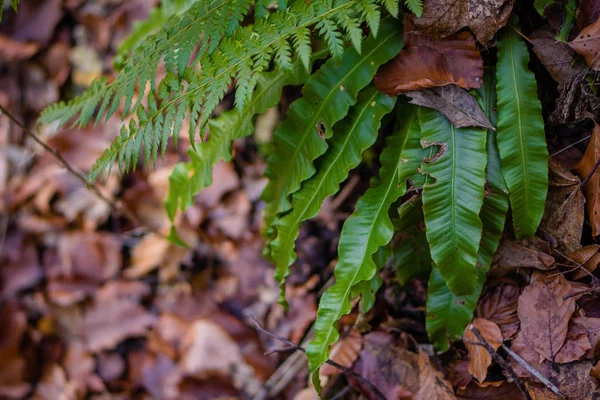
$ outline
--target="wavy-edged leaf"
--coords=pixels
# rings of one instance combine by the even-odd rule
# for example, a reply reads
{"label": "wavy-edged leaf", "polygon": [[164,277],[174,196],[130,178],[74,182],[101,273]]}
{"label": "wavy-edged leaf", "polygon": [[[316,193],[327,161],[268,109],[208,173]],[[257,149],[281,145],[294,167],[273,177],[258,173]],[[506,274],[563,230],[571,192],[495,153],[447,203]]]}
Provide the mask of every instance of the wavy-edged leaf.
{"label": "wavy-edged leaf", "polygon": [[[502,174],[499,155],[496,142],[496,131],[487,130],[487,146],[488,161],[486,171],[486,193],[480,215],[483,226],[483,232],[478,254],[478,283],[474,293],[466,296],[456,296],[448,288],[437,268],[433,269],[429,280],[426,310],[426,326],[430,339],[438,350],[444,351],[448,349],[449,342],[459,339],[466,326],[470,323],[489,268],[501,238],[505,223],[509,203],[507,191]],[[492,124],[496,124],[496,105],[495,82],[493,72],[487,71],[484,77],[484,86],[478,90],[483,108]]]}
{"label": "wavy-edged leaf", "polygon": [[[252,99],[242,111],[235,109],[225,112],[220,117],[209,120],[209,140],[196,145],[196,150],[191,149],[187,152],[190,158],[189,162],[177,164],[170,177],[169,193],[165,205],[169,217],[173,222],[178,209],[185,211],[193,202],[193,198],[199,191],[212,183],[212,167],[221,160],[231,161],[231,148],[233,140],[250,135],[253,131],[253,121],[256,114],[262,113],[277,104],[280,98],[282,89],[285,85],[299,84],[305,81],[309,76],[300,60],[296,60],[291,71],[280,69],[261,75]],[[313,61],[325,55],[325,50],[314,52]]]}
{"label": "wavy-edged leaf", "polygon": [[[302,182],[312,176],[316,172],[312,162],[327,150],[326,139],[332,136],[332,126],[347,114],[351,105],[355,104],[357,93],[372,80],[379,66],[395,56],[402,47],[401,25],[388,20],[382,22],[377,40],[372,36],[365,41],[363,53],[358,54],[354,48],[345,51],[341,61],[330,60],[308,79],[302,90],[303,96],[291,105],[286,119],[276,131],[274,143],[275,150],[269,159],[265,174],[270,180],[263,193],[263,198],[266,202],[265,211],[266,236],[272,240],[277,236],[273,224],[278,214],[289,211],[291,205],[289,197],[299,189]],[[268,255],[269,241],[266,246]]]}
{"label": "wavy-edged leaf", "polygon": [[339,259],[334,271],[335,283],[322,295],[314,327],[315,336],[306,349],[315,386],[319,388],[318,369],[328,359],[329,346],[339,338],[339,333],[336,328],[337,321],[351,310],[350,301],[352,290],[362,281],[370,281],[377,273],[377,266],[373,259],[373,255],[379,248],[388,244],[392,238],[393,228],[389,215],[389,208],[406,190],[406,179],[415,172],[406,167],[402,151],[410,133],[415,134],[405,125],[388,137],[380,158],[381,166],[379,177],[373,180],[372,185],[358,201],[354,213],[346,221],[342,229],[338,251]]}
{"label": "wavy-edged leaf", "polygon": [[512,29],[504,29],[498,41],[498,61],[496,73],[496,85],[498,109],[498,147],[502,162],[502,171],[508,188],[515,232],[518,238],[534,235],[543,215],[548,186],[548,153],[545,138],[541,104],[537,96],[537,86],[534,74],[528,68],[529,54],[525,44],[519,35]]}
{"label": "wavy-edged leaf", "polygon": [[479,212],[483,203],[486,161],[486,136],[484,130],[475,128],[455,128],[441,113],[429,109],[421,108],[418,113],[421,126],[421,142],[423,147],[436,146],[438,152],[432,158],[424,160],[421,170],[433,179],[423,186],[423,205],[427,237],[432,258],[452,291],[459,296],[473,293],[477,283],[477,253],[482,231],[482,224],[479,216]]}
{"label": "wavy-edged leaf", "polygon": [[287,214],[277,220],[277,237],[271,244],[272,258],[275,264],[275,278],[280,283],[282,296],[280,300],[284,300],[284,282],[289,272],[289,267],[295,260],[294,243],[298,235],[299,228],[302,222],[317,215],[324,200],[338,191],[340,185],[346,178],[350,170],[354,168],[360,163],[362,152],[373,144],[377,137],[382,117],[391,111],[396,100],[378,92],[373,86],[361,92],[358,97],[358,102],[350,111],[348,117],[333,126],[334,135],[329,141],[329,147],[326,153],[315,162],[316,172],[312,177],[303,183],[299,191],[293,194],[291,202],[292,210]]}

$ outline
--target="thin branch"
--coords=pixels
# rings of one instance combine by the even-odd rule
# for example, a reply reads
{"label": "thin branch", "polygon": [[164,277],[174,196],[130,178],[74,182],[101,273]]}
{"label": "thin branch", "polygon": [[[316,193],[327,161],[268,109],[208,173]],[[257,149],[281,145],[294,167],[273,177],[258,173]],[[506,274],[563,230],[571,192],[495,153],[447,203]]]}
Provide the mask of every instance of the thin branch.
{"label": "thin branch", "polygon": [[[143,225],[136,215],[129,211],[125,205],[121,203],[116,203],[112,201],[102,193],[98,187],[92,182],[88,181],[84,173],[80,171],[63,157],[59,151],[51,147],[40,138],[38,134],[33,131],[15,117],[4,107],[0,103],[0,115],[4,114],[11,122],[20,128],[26,135],[32,139],[46,151],[52,155],[67,171],[81,181],[87,189],[91,191],[99,198],[108,205],[113,212],[121,213],[131,221],[137,225]],[[147,230],[165,239],[165,235],[146,226]]]}
{"label": "thin branch", "polygon": [[580,185],[581,187],[585,186],[597,170],[600,165],[600,158],[599,158],[594,165],[592,169],[586,178],[582,181]]}
{"label": "thin branch", "polygon": [[566,399],[567,397],[563,394],[560,391],[556,386],[542,375],[523,359],[517,354],[503,344],[502,346],[503,350],[519,364],[541,382],[557,396],[561,399]]}
{"label": "thin branch", "polygon": [[580,143],[581,143],[591,138],[591,134],[590,134],[579,140],[571,144],[570,144],[563,148],[550,155],[551,159],[552,158],[573,147]]}
{"label": "thin branch", "polygon": [[[363,377],[352,370],[332,360],[329,359],[324,362],[336,368],[350,377],[354,378],[370,390],[378,399],[384,400],[386,399],[379,389]],[[280,341],[286,345],[283,349],[286,351],[293,349],[306,353],[306,349],[303,347],[281,336],[265,330],[252,314],[247,314],[248,319],[252,322],[257,331]]]}
{"label": "thin branch", "polygon": [[479,343],[474,343],[484,347],[492,358],[505,370],[510,377],[517,385],[527,400],[532,400],[532,399],[528,391],[522,378],[519,377],[514,371],[508,362],[501,357],[490,345],[483,337],[478,329],[472,324],[470,324],[469,328],[477,338],[479,341]]}

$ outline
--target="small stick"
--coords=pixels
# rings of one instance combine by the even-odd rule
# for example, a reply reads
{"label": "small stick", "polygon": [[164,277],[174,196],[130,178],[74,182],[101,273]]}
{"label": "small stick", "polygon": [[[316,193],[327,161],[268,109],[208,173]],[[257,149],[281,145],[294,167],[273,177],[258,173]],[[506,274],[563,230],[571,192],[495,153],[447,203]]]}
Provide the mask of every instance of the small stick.
{"label": "small stick", "polygon": [[599,158],[594,165],[592,169],[586,178],[581,182],[580,186],[583,187],[591,178],[597,170],[600,165],[600,158]]}
{"label": "small stick", "polygon": [[510,356],[520,365],[524,368],[541,382],[557,396],[562,399],[566,399],[566,396],[560,392],[558,388],[542,375],[523,359],[517,354],[503,344],[502,347],[505,352]]}
{"label": "small stick", "polygon": [[[350,377],[354,378],[370,390],[378,399],[384,400],[386,399],[379,389],[363,377],[352,370],[332,360],[329,359],[324,362],[338,369]],[[247,313],[247,316],[253,323],[256,330],[280,341],[287,345],[281,350],[286,351],[292,349],[306,353],[306,349],[303,347],[283,337],[268,331],[262,327],[253,315]]]}
{"label": "small stick", "polygon": [[469,329],[472,331],[479,341],[479,343],[473,343],[484,347],[492,358],[504,369],[517,385],[527,400],[532,400],[532,399],[528,391],[522,378],[519,377],[514,371],[508,362],[501,357],[490,345],[483,337],[478,329],[472,324],[470,324]]}
{"label": "small stick", "polygon": [[585,141],[591,138],[591,135],[588,135],[583,138],[573,143],[568,145],[560,150],[557,151],[551,155],[549,156],[552,158],[573,147],[580,143]]}

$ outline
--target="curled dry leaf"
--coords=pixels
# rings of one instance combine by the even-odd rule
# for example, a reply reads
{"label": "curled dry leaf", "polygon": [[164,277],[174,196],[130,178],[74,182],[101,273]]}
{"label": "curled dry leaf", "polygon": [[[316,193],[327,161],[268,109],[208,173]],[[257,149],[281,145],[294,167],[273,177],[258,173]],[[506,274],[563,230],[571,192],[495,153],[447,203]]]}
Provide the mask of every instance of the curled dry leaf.
{"label": "curled dry leaf", "polygon": [[[463,341],[469,353],[470,358],[469,363],[468,370],[480,383],[484,381],[487,375],[487,371],[492,362],[492,358],[485,347],[473,343],[479,343],[479,339],[475,335],[471,329],[471,323],[465,329],[463,336]],[[481,318],[475,318],[472,323],[475,328],[479,330],[484,340],[495,350],[499,348],[503,341],[502,334],[499,327],[494,322]]]}
{"label": "curled dry leaf", "polygon": [[[579,279],[584,277],[589,276],[589,272],[592,272],[596,269],[600,262],[600,245],[589,245],[576,250],[568,254],[567,255],[567,259],[572,262],[575,263],[574,268],[578,268],[573,272],[573,280]],[[583,269],[587,270],[587,272],[583,270]]]}
{"label": "curled dry leaf", "polygon": [[521,324],[521,332],[536,351],[546,359],[552,361],[565,342],[569,321],[575,310],[575,299],[571,297],[566,299],[562,297],[570,293],[571,287],[564,277],[560,274],[552,277],[539,274],[524,290],[519,298],[518,313]]}
{"label": "curled dry leaf", "polygon": [[[408,92],[405,94],[411,98],[410,103],[438,110],[445,116],[457,127],[475,126],[484,128],[495,129],[483,112],[474,97],[464,90],[455,85],[446,86],[415,91]],[[481,132],[482,136],[485,133]]]}
{"label": "curled dry leaf", "polygon": [[[600,234],[600,174],[597,170],[584,186],[584,192],[586,200],[586,208],[592,229],[592,235],[596,236]],[[595,164],[600,157],[600,126],[595,122],[591,139],[581,160],[573,167],[578,174],[584,181],[592,171]]]}
{"label": "curled dry leaf", "polygon": [[575,39],[568,43],[570,47],[583,57],[590,68],[597,69],[600,67],[600,19],[597,20],[583,29]]}
{"label": "curled dry leaf", "polygon": [[494,268],[500,267],[508,269],[523,268],[534,268],[540,270],[549,270],[555,261],[553,257],[543,252],[526,247],[509,240],[502,240],[499,248],[494,258]]}
{"label": "curled dry leaf", "polygon": [[424,2],[422,17],[414,20],[416,27],[425,33],[438,38],[445,37],[454,33],[464,27],[469,27],[476,37],[478,41],[485,45],[489,43],[500,28],[506,24],[511,13],[513,5],[513,0],[430,0]]}
{"label": "curled dry leaf", "polygon": [[434,39],[415,30],[412,21],[406,16],[404,24],[404,38],[405,46],[396,57],[380,68],[375,78],[375,82],[379,90],[391,96],[411,91],[454,84],[466,89],[471,89],[481,87],[483,75],[483,62],[472,34],[466,30],[443,39]]}
{"label": "curled dry leaf", "polygon": [[433,399],[438,400],[451,400],[456,399],[452,386],[446,379],[445,381],[443,374],[434,367],[431,362],[428,355],[422,350],[420,350],[418,360],[420,386],[418,391],[414,397],[414,400],[429,400]]}
{"label": "curled dry leaf", "polygon": [[521,290],[517,285],[501,284],[493,288],[491,292],[485,294],[482,298],[477,309],[477,315],[482,318],[492,321],[501,329],[503,340],[508,340],[514,336],[518,330],[519,326],[519,321],[517,311],[518,300]]}

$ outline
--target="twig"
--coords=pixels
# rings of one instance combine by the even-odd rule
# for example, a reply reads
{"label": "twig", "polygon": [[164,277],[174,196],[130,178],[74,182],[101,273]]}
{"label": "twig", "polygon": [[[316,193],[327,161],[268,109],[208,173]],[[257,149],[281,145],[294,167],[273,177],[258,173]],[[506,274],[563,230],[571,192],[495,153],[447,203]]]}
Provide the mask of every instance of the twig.
{"label": "twig", "polygon": [[519,364],[541,382],[557,396],[562,399],[566,399],[566,396],[560,392],[560,390],[551,382],[542,375],[523,359],[517,354],[503,344],[502,346],[503,350]]}
{"label": "twig", "polygon": [[[385,400],[385,396],[380,392],[378,388],[368,381],[363,377],[350,369],[332,360],[329,359],[324,362],[338,369],[350,377],[354,378],[370,390],[378,399]],[[248,319],[253,323],[256,330],[280,341],[287,346],[283,349],[286,351],[292,349],[306,353],[306,349],[298,344],[294,343],[283,337],[268,331],[263,328],[253,315],[247,314]]]}
{"label": "twig", "polygon": [[581,182],[580,186],[583,187],[591,178],[597,170],[600,165],[600,158],[599,158],[594,165],[592,169],[586,178]]}
{"label": "twig", "polygon": [[552,158],[573,147],[580,143],[585,141],[591,138],[591,134],[590,134],[579,140],[571,144],[570,144],[563,148],[557,151],[550,156]]}
{"label": "twig", "polygon": [[[132,222],[139,226],[144,224],[122,203],[116,203],[112,201],[102,193],[98,187],[94,183],[87,180],[86,175],[72,165],[63,157],[59,151],[51,147],[46,143],[34,132],[10,113],[7,109],[0,105],[0,115],[3,114],[13,123],[19,127],[26,135],[32,139],[51,155],[70,173],[83,183],[86,188],[94,193],[99,198],[107,204],[113,212],[120,212]],[[165,235],[149,227],[146,227],[147,230],[165,239]]]}
{"label": "twig", "polygon": [[532,400],[532,399],[528,391],[522,378],[519,377],[514,371],[508,362],[501,357],[490,345],[483,337],[478,329],[472,324],[470,324],[469,329],[472,331],[479,341],[480,342],[475,344],[483,346],[487,351],[492,358],[504,369],[517,385],[527,400]]}

